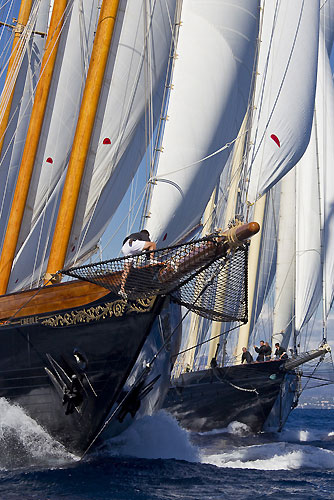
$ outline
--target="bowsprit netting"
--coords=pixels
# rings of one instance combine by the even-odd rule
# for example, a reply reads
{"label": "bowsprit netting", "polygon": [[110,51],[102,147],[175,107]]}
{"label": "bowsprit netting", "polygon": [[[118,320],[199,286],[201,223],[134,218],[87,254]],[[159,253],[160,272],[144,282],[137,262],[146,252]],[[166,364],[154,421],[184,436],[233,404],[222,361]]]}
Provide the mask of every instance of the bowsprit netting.
{"label": "bowsprit netting", "polygon": [[211,236],[193,242],[157,250],[148,254],[147,252],[131,257],[125,257],[68,269],[61,272],[67,275],[94,283],[104,287],[123,298],[134,300],[146,298],[158,295],[172,294],[176,301],[204,317],[219,321],[247,321],[247,243],[230,252],[227,240],[219,236]]}

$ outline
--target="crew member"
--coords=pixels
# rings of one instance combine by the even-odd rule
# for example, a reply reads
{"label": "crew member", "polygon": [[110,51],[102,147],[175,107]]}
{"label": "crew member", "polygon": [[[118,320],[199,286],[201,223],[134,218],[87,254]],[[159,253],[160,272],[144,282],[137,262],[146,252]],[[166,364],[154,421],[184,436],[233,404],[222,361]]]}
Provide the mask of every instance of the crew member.
{"label": "crew member", "polygon": [[[147,230],[141,230],[140,232],[131,234],[124,239],[121,250],[124,256],[132,256],[137,255],[145,251],[152,252],[156,251],[156,243],[151,241],[149,233]],[[121,280],[119,295],[125,299],[127,299],[127,295],[125,291],[125,286],[126,280],[130,272],[132,264],[131,260],[124,263],[124,268]],[[149,253],[150,259],[153,259],[153,253]]]}
{"label": "crew member", "polygon": [[247,347],[243,347],[242,349],[243,353],[242,352],[241,362],[242,364],[246,361],[247,364],[249,364],[253,362],[253,358],[249,351],[245,348]]}
{"label": "crew member", "polygon": [[275,343],[275,349],[276,347],[275,354],[275,359],[288,359],[288,356],[285,349],[282,347],[281,347],[279,343]]}
{"label": "crew member", "polygon": [[268,342],[265,342],[266,351],[265,354],[265,359],[266,361],[270,361],[271,359],[271,355],[272,351],[271,347],[270,347]]}
{"label": "crew member", "polygon": [[267,352],[265,344],[263,340],[261,340],[260,343],[260,347],[254,346],[255,351],[259,354],[258,355],[256,361],[259,362],[263,362],[265,357],[266,352]]}

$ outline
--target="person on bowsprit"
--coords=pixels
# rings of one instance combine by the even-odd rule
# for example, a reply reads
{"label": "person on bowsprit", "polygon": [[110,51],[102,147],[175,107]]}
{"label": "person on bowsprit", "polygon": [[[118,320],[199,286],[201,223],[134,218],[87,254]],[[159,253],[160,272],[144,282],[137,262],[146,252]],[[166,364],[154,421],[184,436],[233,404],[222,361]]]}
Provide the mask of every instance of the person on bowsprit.
{"label": "person on bowsprit", "polygon": [[[149,233],[147,230],[142,230],[137,233],[133,233],[127,236],[123,241],[121,251],[125,257],[137,255],[145,251],[150,252],[154,252],[156,249],[156,243],[151,241]],[[131,269],[132,263],[130,260],[129,262],[125,262],[122,276],[120,289],[118,293],[122,298],[127,299],[127,295],[125,291],[125,285],[126,281]],[[153,260],[153,253],[148,253],[150,259]]]}
{"label": "person on bowsprit", "polygon": [[136,255],[144,251],[156,251],[156,243],[151,241],[149,233],[147,230],[141,230],[140,232],[131,234],[124,239],[121,250],[124,256]]}

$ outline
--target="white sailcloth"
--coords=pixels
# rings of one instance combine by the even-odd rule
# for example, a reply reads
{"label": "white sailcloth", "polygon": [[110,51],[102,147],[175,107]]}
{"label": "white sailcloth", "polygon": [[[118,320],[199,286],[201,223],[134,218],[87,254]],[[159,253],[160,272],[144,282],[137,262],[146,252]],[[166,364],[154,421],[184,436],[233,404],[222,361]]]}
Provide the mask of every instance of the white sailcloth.
{"label": "white sailcloth", "polygon": [[248,200],[252,203],[268,190],[296,164],[303,154],[309,141],[313,116],[317,66],[319,26],[319,4],[317,0],[310,2],[303,0],[285,0],[281,1],[265,2],[262,34],[258,68],[259,77],[256,84],[255,111],[251,138],[252,144],[249,156],[248,171],[249,184],[248,189]]}
{"label": "white sailcloth", "polygon": [[[3,145],[0,160],[0,249],[2,246],[12,199],[22,155],[31,112],[34,93],[39,75],[40,68],[46,37],[43,37],[39,34],[32,34],[27,46],[18,75],[12,102],[7,131],[4,137]],[[34,32],[44,33],[47,31],[48,18],[49,14],[49,1],[42,0],[40,3],[38,10],[32,12],[32,19],[28,22],[33,24],[31,28]]]}
{"label": "white sailcloth", "polygon": [[321,237],[320,207],[319,192],[319,172],[317,144],[317,131],[316,120],[314,120],[312,130],[310,142],[304,155],[296,167],[296,183],[298,187],[296,195],[296,286],[295,309],[295,329],[298,334],[304,325],[309,321],[316,309],[321,299],[322,294]]}
{"label": "white sailcloth", "polygon": [[333,140],[334,128],[334,89],[332,75],[328,55],[324,48],[324,44],[320,43],[318,76],[316,102],[316,120],[318,145],[320,180],[320,191],[322,222],[323,272],[323,313],[325,321],[327,320],[334,297],[334,194],[333,160],[334,156],[334,144]]}
{"label": "white sailcloth", "polygon": [[280,217],[278,235],[275,292],[274,319],[273,330],[273,343],[278,342],[287,348],[289,341],[294,325],[295,272],[295,236],[296,228],[295,209],[296,197],[295,168],[281,180]]}
{"label": "white sailcloth", "polygon": [[327,52],[330,57],[334,39],[334,0],[322,0],[320,7],[320,25],[324,36]]}
{"label": "white sailcloth", "polygon": [[190,0],[183,3],[181,18],[182,24],[180,30],[173,79],[173,88],[171,92],[167,111],[168,119],[166,123],[162,142],[163,152],[160,156],[149,211],[150,217],[147,223],[147,228],[155,241],[166,246],[179,240],[197,225],[230,152],[228,149],[217,155],[206,160],[203,159],[237,137],[247,106],[253,69],[254,56],[258,26],[259,9],[257,0],[236,1]]}
{"label": "white sailcloth", "polygon": [[[123,0],[119,9],[94,130],[84,174],[83,184],[72,232],[66,264],[70,264],[93,249],[122,198],[140,162],[149,139],[145,129],[145,108],[153,94],[155,104],[155,117],[159,115],[172,34],[171,23],[174,18],[175,2],[162,0],[155,3],[151,13],[145,10],[146,2],[127,2]],[[75,128],[75,120],[86,74],[89,48],[86,43],[84,52],[80,58],[76,48],[68,49],[70,60],[74,56],[73,67],[78,85],[72,102],[70,97],[72,77],[71,63],[63,58],[59,50],[60,76],[64,70],[63,86],[69,92],[65,107],[61,101],[62,95],[55,86],[52,98],[60,104],[47,111],[51,114],[46,117],[47,128],[43,128],[42,152],[39,157],[45,169],[56,164],[56,173],[49,178],[46,171],[41,188],[45,195],[34,201],[34,210],[30,219],[32,223],[31,230],[24,240],[25,228],[21,233],[21,244],[14,263],[8,289],[12,291],[28,286],[41,279],[45,270],[58,208],[73,136]],[[148,89],[146,65],[148,39],[152,42],[150,57],[151,67],[151,85]],[[90,21],[85,20],[85,27],[94,28],[97,17],[97,8],[93,14],[89,1],[87,12],[91,12]],[[61,127],[57,122],[59,114],[65,117]],[[71,22],[80,22],[80,16],[71,16]],[[50,164],[45,161],[49,158],[57,160]],[[68,112],[73,115],[71,121]],[[37,176],[37,183],[42,178]]]}
{"label": "white sailcloth", "polygon": [[19,237],[18,248],[23,245],[35,223],[48,202],[59,181],[66,167],[71,149],[86,76],[96,28],[98,0],[76,0],[69,4],[64,16],[64,22],[48,100],[40,139],[23,220]]}

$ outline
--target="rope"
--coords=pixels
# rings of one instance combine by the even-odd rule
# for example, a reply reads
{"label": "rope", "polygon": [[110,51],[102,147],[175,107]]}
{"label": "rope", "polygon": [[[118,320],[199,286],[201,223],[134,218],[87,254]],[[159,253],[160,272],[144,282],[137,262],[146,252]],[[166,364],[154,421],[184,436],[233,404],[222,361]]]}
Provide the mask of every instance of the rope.
{"label": "rope", "polygon": [[227,384],[238,390],[248,392],[253,392],[259,395],[259,392],[254,387],[253,389],[243,388],[234,384],[226,379],[219,376],[218,372],[214,369],[213,372],[216,377],[219,381]]}
{"label": "rope", "polygon": [[33,295],[23,303],[21,307],[8,319],[3,323],[2,322],[2,326],[7,325],[9,325],[12,321],[23,308],[34,298],[39,294],[41,290],[45,288],[49,283],[53,282],[53,280],[57,278],[57,276],[61,274],[62,273],[58,270],[56,274],[50,275],[48,281],[43,284],[43,286],[39,287]]}
{"label": "rope", "polygon": [[[146,365],[142,371],[139,375],[137,379],[133,384],[131,389],[123,398],[116,408],[104,423],[99,431],[89,445],[81,457],[82,460],[89,450],[104,430],[109,424],[118,411],[124,403],[130,396],[135,388],[137,388],[139,383],[144,380],[147,374],[151,371],[153,363],[154,363],[159,355],[170,341],[172,337],[178,329],[188,314],[189,314],[190,310],[187,310],[177,325],[174,329],[166,338],[164,342],[160,348],[157,352]],[[211,284],[207,283],[199,294],[195,301],[196,302],[204,292],[207,287]]]}
{"label": "rope", "polygon": [[[236,137],[231,141],[225,144],[225,145],[214,152],[192,163],[180,168],[170,172],[168,172],[168,176],[170,176],[175,173],[183,171],[196,165],[218,154],[232,145],[240,138],[245,135],[248,131],[247,129],[246,131],[242,133]],[[161,176],[154,176],[150,178],[148,182],[150,183],[154,183],[157,181],[164,179],[164,175],[159,175]]]}

